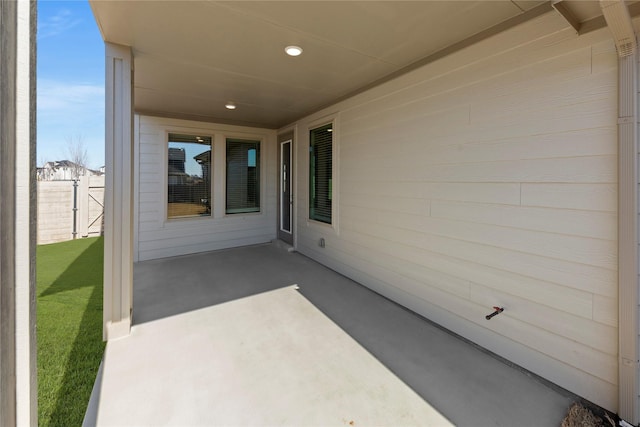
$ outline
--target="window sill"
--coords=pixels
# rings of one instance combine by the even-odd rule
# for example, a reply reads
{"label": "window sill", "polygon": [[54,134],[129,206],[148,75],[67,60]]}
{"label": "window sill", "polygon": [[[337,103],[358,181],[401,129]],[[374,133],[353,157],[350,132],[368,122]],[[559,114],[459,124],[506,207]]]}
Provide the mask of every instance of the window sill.
{"label": "window sill", "polygon": [[338,231],[335,222],[331,224],[311,219],[307,218],[307,222],[306,220],[307,227],[313,228],[323,232],[332,232],[336,235],[338,235]]}
{"label": "window sill", "polygon": [[180,217],[164,218],[164,226],[169,227],[199,223],[210,222],[214,221],[216,219],[211,215],[203,216],[188,216]]}
{"label": "window sill", "polygon": [[236,218],[253,217],[265,215],[263,211],[259,211],[257,212],[249,212],[243,213],[239,212],[237,213],[225,213],[223,218]]}

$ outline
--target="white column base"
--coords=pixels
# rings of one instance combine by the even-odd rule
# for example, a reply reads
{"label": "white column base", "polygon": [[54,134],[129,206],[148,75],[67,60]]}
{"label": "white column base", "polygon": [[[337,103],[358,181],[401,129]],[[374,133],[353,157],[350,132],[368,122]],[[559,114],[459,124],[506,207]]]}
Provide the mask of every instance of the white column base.
{"label": "white column base", "polygon": [[123,320],[115,322],[107,321],[106,328],[106,337],[107,341],[123,338],[130,334],[131,326],[131,322],[129,318]]}

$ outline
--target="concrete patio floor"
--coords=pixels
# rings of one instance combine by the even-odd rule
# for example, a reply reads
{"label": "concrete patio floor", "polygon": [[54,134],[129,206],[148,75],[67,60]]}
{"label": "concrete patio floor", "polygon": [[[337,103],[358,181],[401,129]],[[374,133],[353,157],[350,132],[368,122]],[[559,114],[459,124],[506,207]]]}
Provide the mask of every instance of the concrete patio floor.
{"label": "concrete patio floor", "polygon": [[131,336],[108,343],[83,425],[444,425],[471,426],[559,426],[573,397],[508,364],[449,333],[417,315],[333,271],[276,243],[136,263],[134,270],[134,325]]}

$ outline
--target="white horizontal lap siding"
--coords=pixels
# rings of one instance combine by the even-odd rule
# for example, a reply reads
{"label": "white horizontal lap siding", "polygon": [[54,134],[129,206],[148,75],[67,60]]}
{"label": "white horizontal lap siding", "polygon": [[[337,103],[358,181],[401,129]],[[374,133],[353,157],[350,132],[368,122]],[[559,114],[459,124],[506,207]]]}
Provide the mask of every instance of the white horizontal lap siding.
{"label": "white horizontal lap siding", "polygon": [[[610,410],[617,410],[617,89],[617,56],[606,29],[578,37],[556,14],[548,14],[320,112],[297,123],[300,132],[298,158],[298,246],[299,250],[518,364]],[[339,191],[336,227],[330,228],[307,222],[308,127],[327,114],[338,116]],[[488,322],[484,319],[494,305],[506,306],[506,312]],[[318,246],[318,239],[325,238],[325,248]]]}
{"label": "white horizontal lap siding", "polygon": [[[276,196],[275,173],[276,169],[275,132],[270,130],[143,116],[139,116],[139,125],[136,137],[137,151],[136,168],[137,188],[137,226],[136,245],[139,261],[267,242],[275,238],[276,226]],[[212,174],[213,217],[174,219],[169,221],[166,217],[166,166],[167,132],[204,135],[213,137],[214,162]],[[224,215],[225,193],[225,175],[223,159],[217,158],[226,151],[226,137],[262,140],[261,151],[261,166],[260,213]]]}

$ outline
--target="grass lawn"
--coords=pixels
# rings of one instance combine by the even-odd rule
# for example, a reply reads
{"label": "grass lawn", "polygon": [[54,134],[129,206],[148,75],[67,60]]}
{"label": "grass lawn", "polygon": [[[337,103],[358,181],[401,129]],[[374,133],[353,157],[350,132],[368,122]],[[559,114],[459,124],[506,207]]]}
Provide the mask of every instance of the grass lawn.
{"label": "grass lawn", "polygon": [[37,330],[38,352],[37,356],[38,370],[38,414],[40,426],[81,426],[104,349],[102,338],[103,238],[87,238],[37,247]]}

